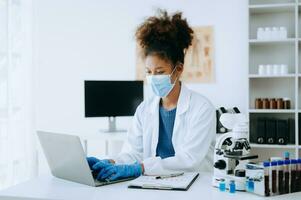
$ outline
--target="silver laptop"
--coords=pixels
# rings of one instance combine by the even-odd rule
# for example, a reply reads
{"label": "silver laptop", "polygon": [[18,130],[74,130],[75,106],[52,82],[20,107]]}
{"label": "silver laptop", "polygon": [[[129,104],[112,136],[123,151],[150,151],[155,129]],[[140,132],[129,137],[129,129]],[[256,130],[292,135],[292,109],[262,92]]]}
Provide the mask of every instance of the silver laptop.
{"label": "silver laptop", "polygon": [[51,170],[52,175],[56,177],[92,186],[101,186],[116,183],[134,179],[132,178],[123,179],[115,181],[99,181],[94,178],[90,169],[82,146],[80,140],[78,136],[62,134],[40,131],[37,132],[37,133],[49,166]]}

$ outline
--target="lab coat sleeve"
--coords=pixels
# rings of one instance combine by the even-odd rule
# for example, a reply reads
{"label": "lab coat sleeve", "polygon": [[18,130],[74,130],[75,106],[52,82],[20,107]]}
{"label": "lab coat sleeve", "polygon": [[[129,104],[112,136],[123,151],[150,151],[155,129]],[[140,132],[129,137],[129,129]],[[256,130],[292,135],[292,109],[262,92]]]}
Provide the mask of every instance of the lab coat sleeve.
{"label": "lab coat sleeve", "polygon": [[167,174],[177,172],[196,171],[200,170],[201,163],[205,162],[206,154],[209,153],[210,146],[215,137],[215,108],[209,103],[205,103],[200,109],[190,121],[189,125],[186,131],[180,134],[188,134],[183,142],[183,143],[176,152],[175,156],[163,159],[159,157],[154,157],[148,158],[143,161],[144,166],[146,175],[152,175]]}
{"label": "lab coat sleeve", "polygon": [[114,159],[116,163],[124,164],[128,164],[136,162],[140,162],[142,161],[143,151],[143,138],[141,120],[141,113],[143,112],[145,103],[143,101],[137,108],[130,127],[127,134],[127,139],[124,144],[121,153],[115,158]]}

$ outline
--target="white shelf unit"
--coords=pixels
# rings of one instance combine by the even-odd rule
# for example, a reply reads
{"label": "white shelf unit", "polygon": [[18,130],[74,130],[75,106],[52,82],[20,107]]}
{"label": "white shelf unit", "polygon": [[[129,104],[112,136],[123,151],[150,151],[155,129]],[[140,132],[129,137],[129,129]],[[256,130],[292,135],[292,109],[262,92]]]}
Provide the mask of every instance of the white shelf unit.
{"label": "white shelf unit", "polygon": [[[301,158],[300,126],[301,108],[301,18],[301,0],[249,0],[249,42],[248,90],[249,88],[248,97],[248,114],[250,121],[250,136],[252,151],[259,154],[259,160],[264,160],[276,156],[282,156],[283,151],[291,151],[292,157]],[[257,119],[262,117],[266,118],[287,119],[294,119],[295,124],[291,126],[293,132],[288,133],[294,137],[293,143],[285,145],[271,144],[263,144],[251,143],[255,141],[254,137],[256,132],[256,124]],[[284,110],[260,109],[255,109],[255,98],[280,98],[289,97],[291,101],[291,109]],[[288,38],[280,40],[257,40],[257,29],[260,27],[280,27],[283,26],[287,28]],[[258,75],[258,64],[287,64],[289,69],[289,74],[285,75],[269,76]]]}

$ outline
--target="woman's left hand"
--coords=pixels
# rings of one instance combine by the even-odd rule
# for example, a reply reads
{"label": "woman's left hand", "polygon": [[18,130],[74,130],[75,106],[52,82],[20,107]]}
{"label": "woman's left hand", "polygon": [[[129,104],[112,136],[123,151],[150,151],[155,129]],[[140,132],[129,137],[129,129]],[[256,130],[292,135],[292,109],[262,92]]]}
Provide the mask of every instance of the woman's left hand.
{"label": "woman's left hand", "polygon": [[136,164],[126,165],[111,165],[103,166],[103,168],[101,169],[99,174],[98,174],[96,179],[99,180],[105,180],[114,181],[120,179],[131,177],[137,177],[141,175],[142,173],[142,165],[138,163],[134,163]]}

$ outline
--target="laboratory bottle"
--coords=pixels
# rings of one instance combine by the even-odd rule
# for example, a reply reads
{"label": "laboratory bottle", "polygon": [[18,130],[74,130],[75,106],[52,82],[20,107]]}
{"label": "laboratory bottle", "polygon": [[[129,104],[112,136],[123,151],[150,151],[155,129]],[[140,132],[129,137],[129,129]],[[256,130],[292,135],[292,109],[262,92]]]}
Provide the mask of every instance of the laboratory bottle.
{"label": "laboratory bottle", "polygon": [[290,160],[285,160],[284,163],[284,193],[286,194],[290,192],[290,185],[289,187],[290,181]]}
{"label": "laboratory bottle", "polygon": [[270,167],[270,163],[269,161],[265,161],[263,162],[264,170],[264,190],[265,196],[270,196],[270,192],[269,181],[269,175]]}
{"label": "laboratory bottle", "polygon": [[272,179],[272,191],[273,195],[276,195],[277,193],[277,161],[272,161],[271,163]]}
{"label": "laboratory bottle", "polygon": [[234,180],[230,180],[229,187],[229,192],[231,193],[235,193],[236,192],[236,188],[235,181]]}
{"label": "laboratory bottle", "polygon": [[293,159],[291,161],[291,174],[290,185],[290,189],[291,193],[296,192],[296,187],[297,171],[297,160]]}
{"label": "laboratory bottle", "polygon": [[297,168],[298,172],[297,185],[297,191],[300,192],[301,190],[301,159],[298,159],[298,165],[297,166],[298,170]]}
{"label": "laboratory bottle", "polygon": [[284,162],[281,160],[280,159],[277,163],[278,173],[278,190],[279,194],[284,194],[284,165],[283,167]]}
{"label": "laboratory bottle", "polygon": [[219,186],[219,190],[222,192],[226,191],[226,186],[225,179],[220,179]]}

